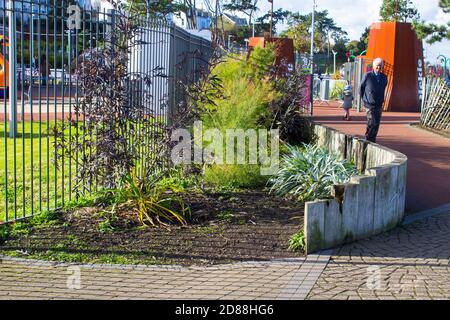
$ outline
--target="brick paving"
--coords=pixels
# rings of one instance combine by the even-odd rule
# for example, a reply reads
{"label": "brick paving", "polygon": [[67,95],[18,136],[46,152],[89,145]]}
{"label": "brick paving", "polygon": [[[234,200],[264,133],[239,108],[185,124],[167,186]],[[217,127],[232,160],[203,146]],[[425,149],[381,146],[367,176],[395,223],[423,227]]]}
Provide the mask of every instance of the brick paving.
{"label": "brick paving", "polygon": [[6,257],[1,257],[0,272],[0,299],[142,299],[296,299],[305,294],[299,288],[305,278],[313,276],[318,277],[327,263],[321,263],[322,269],[313,266],[320,259],[327,261],[317,256],[312,256],[307,259],[290,259],[267,262],[249,262],[207,267],[96,265],[82,265],[46,262]]}
{"label": "brick paving", "polygon": [[[265,262],[250,262],[204,267],[157,266],[83,265],[43,262],[0,256],[0,299],[238,299],[267,299],[378,299],[382,300],[407,299],[450,299],[450,211],[449,194],[449,152],[450,140],[407,126],[409,122],[417,120],[417,115],[391,114],[383,115],[385,121],[381,127],[379,142],[408,155],[408,170],[407,204],[412,212],[436,208],[406,217],[404,225],[390,232],[349,244],[335,250],[309,256],[303,259],[288,259]],[[361,136],[365,123],[361,113],[353,117],[356,121],[344,123],[338,119],[336,108],[326,107],[319,110],[317,120],[336,129]],[[325,114],[331,110],[336,114],[329,116]]]}
{"label": "brick paving", "polygon": [[368,299],[372,300],[415,299],[425,300],[434,299],[450,299],[450,209],[445,213],[415,221],[389,232],[379,235],[341,247],[333,254],[326,268],[306,299],[334,299],[355,300]]}
{"label": "brick paving", "polygon": [[405,225],[390,232],[343,246],[337,249],[311,255],[306,258],[287,259],[264,262],[247,262],[206,267],[103,265],[83,265],[47,262],[5,257],[0,257],[0,299],[187,299],[274,300],[335,299],[450,299],[450,209],[443,207],[445,213],[419,214],[417,218],[411,216]]}

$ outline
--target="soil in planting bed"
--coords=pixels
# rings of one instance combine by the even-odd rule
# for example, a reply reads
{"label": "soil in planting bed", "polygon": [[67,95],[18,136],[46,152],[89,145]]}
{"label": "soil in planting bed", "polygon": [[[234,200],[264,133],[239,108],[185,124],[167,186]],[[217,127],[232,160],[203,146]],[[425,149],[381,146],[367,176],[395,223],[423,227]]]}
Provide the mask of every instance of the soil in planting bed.
{"label": "soil in planting bed", "polygon": [[294,252],[289,249],[289,238],[303,228],[303,204],[279,198],[262,191],[253,191],[222,194],[194,193],[185,192],[180,195],[192,210],[186,227],[173,225],[168,228],[141,227],[137,217],[137,213],[125,207],[117,210],[116,218],[110,220],[110,228],[105,228],[105,215],[98,213],[99,209],[85,208],[61,213],[55,224],[35,227],[21,234],[16,233],[0,245],[0,254],[5,254],[40,259],[89,263],[169,264],[184,265],[203,265],[252,260],[268,260],[303,256],[304,252],[298,251]]}

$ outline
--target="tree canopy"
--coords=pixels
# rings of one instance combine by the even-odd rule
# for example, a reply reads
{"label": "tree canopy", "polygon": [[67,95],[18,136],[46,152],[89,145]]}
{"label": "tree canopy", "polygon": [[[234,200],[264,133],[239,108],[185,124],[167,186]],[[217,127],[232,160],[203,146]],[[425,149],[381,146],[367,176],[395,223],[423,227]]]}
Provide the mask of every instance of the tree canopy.
{"label": "tree canopy", "polygon": [[[315,12],[315,30],[314,43],[315,47],[323,51],[330,47],[330,40],[332,39],[335,43],[344,40],[349,40],[346,38],[347,32],[337,25],[334,20],[328,16],[328,10],[321,11]],[[310,45],[311,31],[312,15],[311,13],[304,15],[297,12],[290,14],[287,18],[287,22],[289,27],[283,34],[293,39],[295,49],[300,52],[305,52],[309,50]]]}
{"label": "tree canopy", "polygon": [[258,4],[258,0],[228,0],[228,2],[223,5],[223,8],[228,11],[235,12],[241,12],[246,15],[248,16],[248,25],[251,25],[253,16],[254,14],[258,9],[257,4]]}
{"label": "tree canopy", "polygon": [[420,18],[420,15],[417,9],[410,0],[383,0],[383,2],[379,13],[382,21],[410,22]]}
{"label": "tree canopy", "polygon": [[[450,22],[447,23],[447,25],[439,25],[431,23],[427,23],[424,21],[417,21],[419,20],[413,22],[413,26],[415,30],[418,37],[423,40],[430,44],[441,41],[444,39],[450,39]],[[450,13],[450,0],[440,0],[439,5],[443,12],[447,14]]]}

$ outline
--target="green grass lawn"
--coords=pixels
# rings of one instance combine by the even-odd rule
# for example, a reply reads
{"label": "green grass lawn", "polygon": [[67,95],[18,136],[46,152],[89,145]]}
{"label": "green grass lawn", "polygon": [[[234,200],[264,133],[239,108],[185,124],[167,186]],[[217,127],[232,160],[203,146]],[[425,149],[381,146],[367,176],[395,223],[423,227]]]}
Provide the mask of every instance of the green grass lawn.
{"label": "green grass lawn", "polygon": [[[72,196],[69,191],[72,183],[69,179],[69,171],[72,179],[74,182],[75,166],[66,155],[64,168],[56,169],[54,163],[55,156],[54,139],[52,132],[56,122],[32,122],[18,122],[18,135],[16,139],[9,138],[9,125],[2,122],[0,126],[0,222],[5,221],[8,214],[8,220],[24,217],[61,206],[63,202],[63,194],[65,200],[69,200]],[[61,157],[57,156],[58,160],[61,161]],[[70,136],[67,131],[66,137]]]}
{"label": "green grass lawn", "polygon": [[[62,122],[51,121],[47,122],[22,122],[18,122],[18,135],[16,139],[9,138],[9,123],[1,122],[0,127],[0,223],[5,221],[28,216],[49,210],[61,207],[69,201],[75,200],[75,194],[73,190],[76,182],[77,167],[74,160],[65,153],[64,158],[64,166],[55,167],[55,153],[53,128]],[[145,156],[137,165],[136,172],[144,165],[144,158],[148,159],[151,153],[149,149],[140,148],[140,153]],[[66,142],[70,137],[75,140],[75,127],[65,129]],[[62,157],[59,153],[56,158],[58,162],[62,162]]]}

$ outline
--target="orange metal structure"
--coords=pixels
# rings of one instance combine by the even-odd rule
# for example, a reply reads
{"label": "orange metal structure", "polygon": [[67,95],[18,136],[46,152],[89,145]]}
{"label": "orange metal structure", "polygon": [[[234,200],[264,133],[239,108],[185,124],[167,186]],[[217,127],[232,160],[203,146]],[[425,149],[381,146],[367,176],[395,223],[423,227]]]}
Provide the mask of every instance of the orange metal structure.
{"label": "orange metal structure", "polygon": [[255,47],[265,47],[267,43],[275,43],[277,50],[277,54],[275,64],[280,65],[283,60],[289,65],[291,65],[294,69],[295,65],[295,60],[293,40],[288,38],[276,38],[254,37],[249,38],[249,44],[250,50]]}
{"label": "orange metal structure", "polygon": [[[9,86],[9,64],[6,57],[4,52],[0,52],[0,89],[3,93],[3,94],[7,95],[8,90]],[[9,47],[8,38],[3,36],[4,35],[0,35],[0,49],[7,48]]]}
{"label": "orange metal structure", "polygon": [[388,77],[388,84],[385,103],[384,110],[388,111],[407,112],[416,112],[420,110],[420,103],[422,92],[422,79],[424,67],[422,42],[418,38],[410,23],[388,22],[380,22],[371,24],[367,53],[365,57],[366,60],[372,60],[378,57],[382,58],[385,62],[385,72]]}

